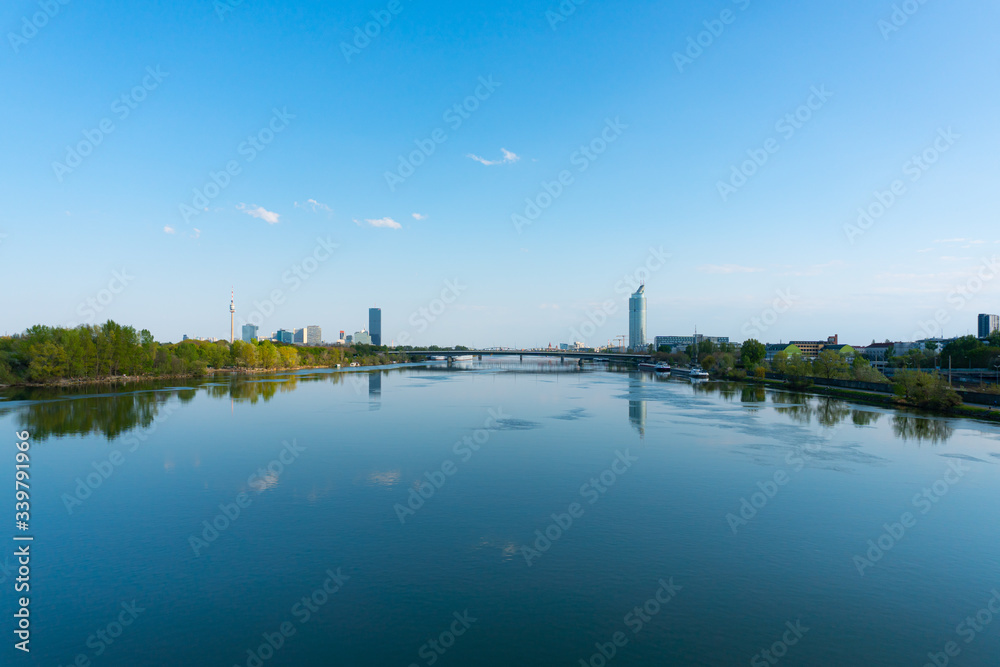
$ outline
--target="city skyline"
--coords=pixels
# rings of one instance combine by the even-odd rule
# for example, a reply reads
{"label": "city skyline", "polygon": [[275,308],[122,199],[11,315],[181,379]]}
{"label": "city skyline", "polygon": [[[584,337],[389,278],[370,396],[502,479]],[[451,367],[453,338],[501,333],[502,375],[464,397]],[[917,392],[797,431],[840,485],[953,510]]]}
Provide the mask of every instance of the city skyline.
{"label": "city skyline", "polygon": [[[630,350],[643,349],[651,345],[656,349],[663,345],[676,346],[682,344],[687,345],[696,338],[716,342],[733,342],[740,343],[755,336],[735,337],[700,334],[688,335],[675,333],[648,334],[646,327],[646,297],[644,284],[628,297],[628,334],[615,336],[603,344],[596,342],[589,345],[580,340],[552,341],[545,345],[529,346],[533,349],[552,347],[565,349],[572,346],[597,348],[618,346],[620,341],[625,341],[625,347]],[[356,338],[358,333],[368,333],[373,345],[401,346],[410,345],[413,341],[398,342],[394,339],[381,342],[381,308],[369,307],[368,312],[368,327],[357,330],[354,335],[345,337],[345,330],[341,329],[337,340]],[[337,341],[322,340],[322,327],[317,324],[291,329],[295,344],[331,344]],[[976,333],[964,333],[984,339],[994,332],[1000,330],[1000,315],[979,313],[976,317],[977,326]],[[899,338],[891,342],[914,342],[920,340],[945,340],[959,337],[963,334],[948,336],[932,334],[931,328],[935,321],[930,319],[908,339]],[[245,322],[241,327],[241,340],[248,342],[251,338],[258,337],[259,326]],[[235,315],[235,292],[231,291],[229,310],[231,322]],[[766,326],[766,316],[749,321],[750,326]],[[281,341],[281,332],[289,330],[278,328],[271,332],[270,339]],[[762,343],[788,343],[784,339],[774,340],[763,338]],[[475,349],[487,349],[491,347],[507,347],[503,345],[475,346]],[[572,330],[577,338],[594,337],[581,334],[579,330]],[[889,340],[874,336],[871,342],[876,343]],[[220,339],[213,336],[198,336],[197,339]],[[835,342],[839,334],[827,338]],[[857,340],[856,345],[864,345],[863,341]],[[434,346],[438,343],[430,342],[425,344]]]}
{"label": "city skyline", "polygon": [[[6,206],[0,213],[0,261],[45,262],[45,272],[9,272],[2,329],[11,334],[32,326],[122,321],[176,342],[185,333],[226,337],[216,320],[219,293],[234,282],[240,287],[243,314],[271,306],[261,330],[317,320],[330,331],[343,327],[339,313],[363,314],[376,299],[385,312],[383,340],[409,336],[416,343],[536,346],[569,340],[571,331],[603,317],[590,343],[627,335],[627,296],[643,281],[648,286],[648,336],[702,329],[731,337],[788,340],[838,331],[845,340],[908,339],[926,323],[946,336],[977,333],[975,315],[1000,310],[992,150],[1000,134],[993,120],[991,19],[1000,18],[998,6],[921,7],[904,25],[891,26],[893,6],[851,1],[828,7],[774,7],[742,0],[713,7],[668,4],[622,8],[587,4],[565,17],[544,2],[501,2],[488,8],[410,5],[358,54],[342,48],[371,17],[367,3],[305,4],[312,21],[298,23],[293,10],[240,4],[220,17],[211,7],[190,7],[169,16],[144,8],[124,13],[119,28],[70,5],[0,62],[0,71],[27,102],[8,109],[7,161],[0,166]],[[0,20],[13,27],[37,7],[15,3],[0,10]],[[612,47],[582,64],[562,57],[566,53],[591,53],[595,35]],[[168,38],[199,25],[198,52]],[[438,35],[440,51],[410,50],[428,33]],[[276,37],[268,53],[243,50]],[[87,49],[90,39],[107,40],[108,50]],[[221,90],[215,84],[223,73],[234,85]]]}

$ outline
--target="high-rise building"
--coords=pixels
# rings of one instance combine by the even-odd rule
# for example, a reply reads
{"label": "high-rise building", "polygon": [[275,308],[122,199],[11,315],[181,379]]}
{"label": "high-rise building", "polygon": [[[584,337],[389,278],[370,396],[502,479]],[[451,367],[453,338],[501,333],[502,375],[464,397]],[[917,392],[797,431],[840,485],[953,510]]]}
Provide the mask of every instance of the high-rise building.
{"label": "high-rise building", "polygon": [[994,332],[1000,330],[1000,316],[993,314],[979,314],[978,319],[978,338],[987,338]]}
{"label": "high-rise building", "polygon": [[641,285],[637,291],[630,296],[629,303],[629,348],[632,350],[639,350],[646,347],[646,298],[644,292],[645,286]]}
{"label": "high-rise building", "polygon": [[338,340],[346,340],[345,337],[345,332],[344,330],[340,330],[339,332],[339,336]]}
{"label": "high-rise building", "polygon": [[305,344],[306,340],[306,332],[304,328],[299,328],[294,330],[293,341],[294,344]]}
{"label": "high-rise building", "polygon": [[291,344],[294,342],[294,332],[289,330],[279,329],[275,335],[276,342]]}
{"label": "high-rise building", "polygon": [[251,343],[258,338],[258,331],[259,329],[257,325],[247,324],[242,325],[242,334],[241,338],[244,342]]}
{"label": "high-rise building", "polygon": [[369,329],[371,340],[371,344],[378,346],[382,344],[381,333],[381,308],[369,308]]}
{"label": "high-rise building", "polygon": [[374,344],[371,336],[369,332],[363,330],[359,332],[355,332],[353,336],[353,342],[356,344],[366,344],[370,345]]}
{"label": "high-rise building", "polygon": [[[654,336],[654,343],[656,351],[665,346],[673,348],[684,348],[693,344],[695,340],[695,336],[691,335],[685,336],[673,335],[671,336]],[[709,336],[698,334],[697,339],[699,343],[709,341],[717,345],[725,343],[727,344],[731,341],[728,336]]]}
{"label": "high-rise building", "polygon": [[321,327],[316,325],[311,325],[306,327],[306,344],[315,346],[317,345],[321,345],[322,339]]}

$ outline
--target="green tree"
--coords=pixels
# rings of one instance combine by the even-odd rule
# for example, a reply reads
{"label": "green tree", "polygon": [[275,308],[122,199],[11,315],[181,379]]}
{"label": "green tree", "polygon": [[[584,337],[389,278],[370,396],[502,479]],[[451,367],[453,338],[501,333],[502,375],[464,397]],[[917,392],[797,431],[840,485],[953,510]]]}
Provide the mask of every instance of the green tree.
{"label": "green tree", "polygon": [[298,352],[294,347],[288,346],[281,346],[278,350],[280,360],[283,367],[287,368],[291,368],[298,365]]}
{"label": "green tree", "polygon": [[786,367],[785,373],[788,384],[796,388],[805,388],[811,385],[812,364],[801,355],[791,355]]}
{"label": "green tree", "polygon": [[751,368],[762,362],[766,356],[766,345],[755,339],[748,339],[743,345],[740,353],[742,364],[748,368]]}
{"label": "green tree", "polygon": [[277,367],[278,359],[278,354],[277,349],[273,343],[267,339],[258,343],[259,366],[268,369]]}
{"label": "green tree", "polygon": [[903,370],[894,375],[893,381],[895,394],[909,405],[929,409],[947,409],[955,407],[962,403],[961,397],[952,388],[945,378],[936,373],[927,373],[910,370]]}
{"label": "green tree", "polygon": [[782,373],[787,372],[789,361],[789,354],[783,350],[774,355],[772,362],[772,367],[775,372]]}
{"label": "green tree", "polygon": [[813,369],[817,375],[829,379],[847,376],[848,366],[846,359],[840,354],[832,350],[822,350],[813,363]]}

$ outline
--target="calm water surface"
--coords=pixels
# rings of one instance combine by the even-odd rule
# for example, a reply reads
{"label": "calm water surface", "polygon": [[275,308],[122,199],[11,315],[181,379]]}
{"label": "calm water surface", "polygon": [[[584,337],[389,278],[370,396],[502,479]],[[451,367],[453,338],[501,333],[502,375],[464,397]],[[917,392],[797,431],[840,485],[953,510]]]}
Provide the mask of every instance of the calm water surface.
{"label": "calm water surface", "polygon": [[[971,421],[939,419],[733,384],[698,384],[600,368],[488,360],[459,367],[411,367],[360,373],[317,372],[143,387],[119,394],[7,392],[0,401],[0,424],[12,445],[15,430],[32,432],[32,651],[29,659],[14,650],[8,621],[3,664],[70,665],[81,654],[94,665],[679,665],[922,665],[953,643],[950,665],[997,665],[1000,652],[1000,591],[1000,428]],[[0,555],[0,610],[8,620],[14,610],[12,546]],[[14,448],[7,446],[7,479],[12,478]]]}

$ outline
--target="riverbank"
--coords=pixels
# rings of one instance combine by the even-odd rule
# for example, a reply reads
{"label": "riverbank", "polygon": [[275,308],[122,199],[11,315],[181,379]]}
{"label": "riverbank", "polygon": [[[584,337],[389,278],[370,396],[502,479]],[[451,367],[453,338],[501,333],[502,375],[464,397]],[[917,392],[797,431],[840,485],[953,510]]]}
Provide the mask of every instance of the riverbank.
{"label": "riverbank", "polygon": [[853,402],[894,409],[902,409],[911,410],[930,415],[972,418],[992,422],[1000,422],[1000,411],[994,410],[987,407],[979,407],[964,404],[951,409],[943,410],[934,410],[915,407],[907,404],[894,395],[882,393],[817,385],[812,385],[806,389],[794,389],[782,381],[769,379],[747,378],[738,381],[761,385],[790,392],[832,397]]}
{"label": "riverbank", "polygon": [[[310,365],[278,368],[232,368],[212,369],[202,373],[195,372],[160,375],[133,375],[107,376],[99,378],[67,378],[41,383],[33,383],[29,382],[8,384],[0,384],[0,389],[39,388],[63,388],[93,386],[123,386],[137,383],[168,380],[183,380],[212,378],[216,376],[255,375],[281,373],[308,370],[337,370],[344,371],[384,367],[384,363],[354,366],[345,365],[338,367]],[[400,362],[392,365],[401,365],[410,362]]]}

